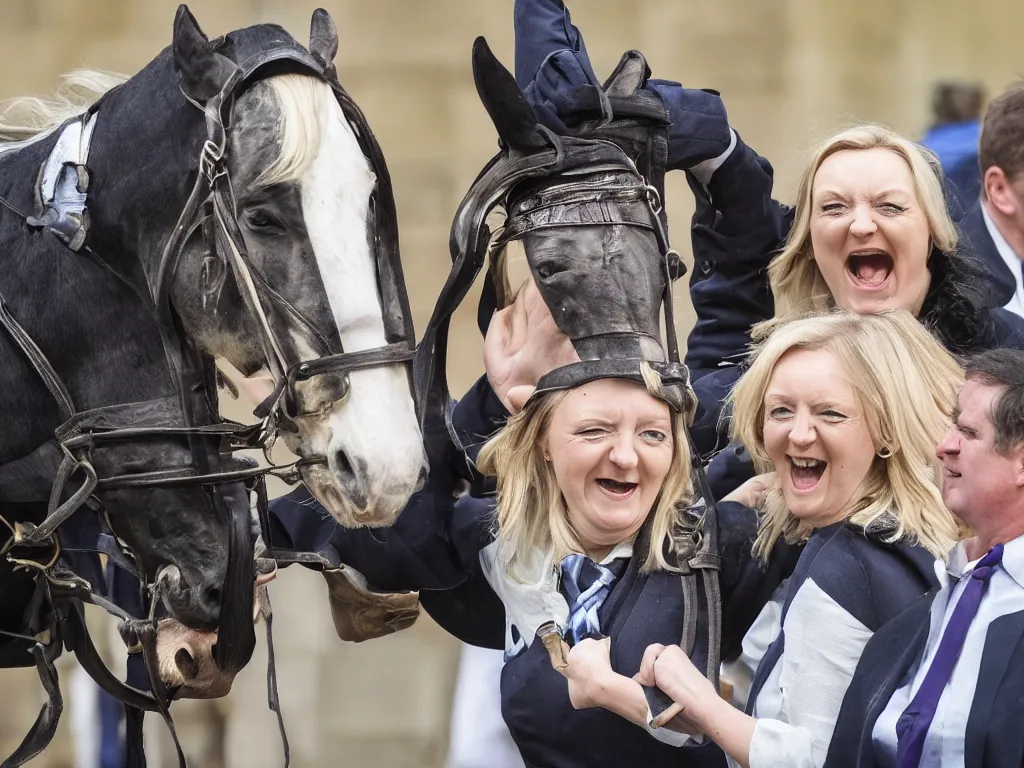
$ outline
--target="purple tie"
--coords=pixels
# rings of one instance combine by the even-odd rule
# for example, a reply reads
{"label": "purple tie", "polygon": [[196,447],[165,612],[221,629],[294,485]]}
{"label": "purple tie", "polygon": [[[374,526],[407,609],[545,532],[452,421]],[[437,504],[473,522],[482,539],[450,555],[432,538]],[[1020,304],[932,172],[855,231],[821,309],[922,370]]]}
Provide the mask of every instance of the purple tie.
{"label": "purple tie", "polygon": [[898,720],[896,728],[898,738],[897,759],[898,768],[918,768],[923,752],[925,739],[935,714],[939,700],[951,676],[962,649],[971,622],[976,614],[994,569],[1001,561],[1004,545],[998,544],[984,556],[969,575],[968,580],[941,637],[938,649],[916,695]]}

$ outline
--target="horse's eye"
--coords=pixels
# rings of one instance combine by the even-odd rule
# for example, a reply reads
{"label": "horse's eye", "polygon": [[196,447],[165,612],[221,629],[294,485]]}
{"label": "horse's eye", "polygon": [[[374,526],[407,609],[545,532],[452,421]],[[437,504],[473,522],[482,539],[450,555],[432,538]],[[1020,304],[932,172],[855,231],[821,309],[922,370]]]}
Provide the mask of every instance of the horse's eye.
{"label": "horse's eye", "polygon": [[279,229],[280,225],[274,217],[263,209],[247,209],[244,214],[244,218],[246,223],[249,228],[255,231],[265,231],[273,229]]}
{"label": "horse's eye", "polygon": [[555,263],[548,260],[537,265],[536,270],[536,274],[540,279],[545,280],[563,271],[565,271]]}

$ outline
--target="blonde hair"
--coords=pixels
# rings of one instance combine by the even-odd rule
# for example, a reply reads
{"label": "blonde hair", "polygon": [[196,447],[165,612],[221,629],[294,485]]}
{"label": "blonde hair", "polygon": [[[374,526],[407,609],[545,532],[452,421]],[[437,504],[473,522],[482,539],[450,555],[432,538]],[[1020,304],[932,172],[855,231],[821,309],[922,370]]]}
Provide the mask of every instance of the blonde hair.
{"label": "blonde hair", "polygon": [[901,157],[909,166],[914,182],[914,188],[927,220],[933,246],[946,253],[954,254],[957,246],[957,231],[947,209],[943,192],[941,168],[936,155],[882,125],[866,124],[844,130],[823,141],[813,153],[811,161],[800,180],[794,222],[783,250],[772,261],[767,270],[775,301],[775,318],[757,324],[753,330],[754,340],[764,340],[778,324],[812,312],[816,313],[827,312],[835,307],[835,302],[815,260],[810,237],[813,186],[816,175],[823,162],[832,155],[847,150],[886,149]]}
{"label": "blonde hair", "polygon": [[[937,557],[943,557],[959,536],[958,523],[945,506],[936,482],[937,463],[935,448],[949,427],[956,391],[964,379],[961,367],[908,311],[900,310],[873,315],[839,312],[796,320],[780,326],[760,348],[746,374],[739,381],[730,397],[734,408],[732,425],[733,437],[745,443],[759,472],[772,469],[764,444],[765,394],[779,360],[793,349],[826,350],[838,358],[857,397],[876,449],[891,451],[889,458],[876,457],[844,515],[848,521],[865,528],[888,513],[895,516],[898,528],[891,538],[920,544]],[[766,558],[780,536],[793,544],[802,534],[800,521],[789,512],[778,486],[765,495],[765,510],[753,552]]]}
{"label": "blonde hair", "polygon": [[[565,389],[536,397],[519,413],[511,417],[502,431],[484,446],[477,461],[480,471],[497,477],[496,528],[500,560],[506,563],[506,574],[517,581],[528,582],[533,579],[524,571],[541,556],[549,556],[551,565],[556,566],[566,555],[583,551],[568,517],[568,510],[550,464],[544,457],[541,443],[550,425],[553,413],[569,392]],[[660,492],[648,517],[651,523],[649,548],[642,571],[676,570],[665,554],[675,550],[672,534],[678,521],[679,509],[691,502],[690,455],[681,414],[672,411],[673,458]],[[659,376],[645,363],[641,363],[641,372],[648,392],[657,397],[662,393]]]}

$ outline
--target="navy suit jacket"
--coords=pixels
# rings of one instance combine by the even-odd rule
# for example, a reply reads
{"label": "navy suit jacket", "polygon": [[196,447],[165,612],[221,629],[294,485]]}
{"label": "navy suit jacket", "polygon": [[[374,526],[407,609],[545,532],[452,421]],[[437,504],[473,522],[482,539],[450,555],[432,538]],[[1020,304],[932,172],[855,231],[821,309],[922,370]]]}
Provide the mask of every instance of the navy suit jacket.
{"label": "navy suit jacket", "polygon": [[[930,608],[936,592],[930,592],[875,634],[865,648],[844,700],[824,768],[874,768],[879,765],[871,738],[874,725],[894,693],[908,681],[923,655],[930,624]],[[1024,611],[997,618],[990,626],[983,653],[977,687],[967,723],[965,750],[965,768],[1020,768],[1024,763],[1024,653]]]}
{"label": "navy suit jacket", "polygon": [[981,201],[979,198],[958,223],[962,237],[961,248],[973,254],[985,264],[991,276],[991,307],[1004,307],[1013,297],[1016,290],[1016,276],[1012,274],[1001,256],[984,220]]}

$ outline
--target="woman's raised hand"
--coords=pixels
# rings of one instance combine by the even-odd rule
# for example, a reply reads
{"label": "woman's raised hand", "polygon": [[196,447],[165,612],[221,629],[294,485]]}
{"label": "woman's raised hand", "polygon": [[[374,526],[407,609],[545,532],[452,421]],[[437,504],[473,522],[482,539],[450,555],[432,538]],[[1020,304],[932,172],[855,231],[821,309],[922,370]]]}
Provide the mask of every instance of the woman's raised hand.
{"label": "woman's raised hand", "polygon": [[520,410],[542,376],[557,367],[580,361],[570,340],[557,326],[534,281],[531,277],[525,282],[512,305],[494,313],[485,336],[483,354],[488,381],[505,408],[514,413]]}

